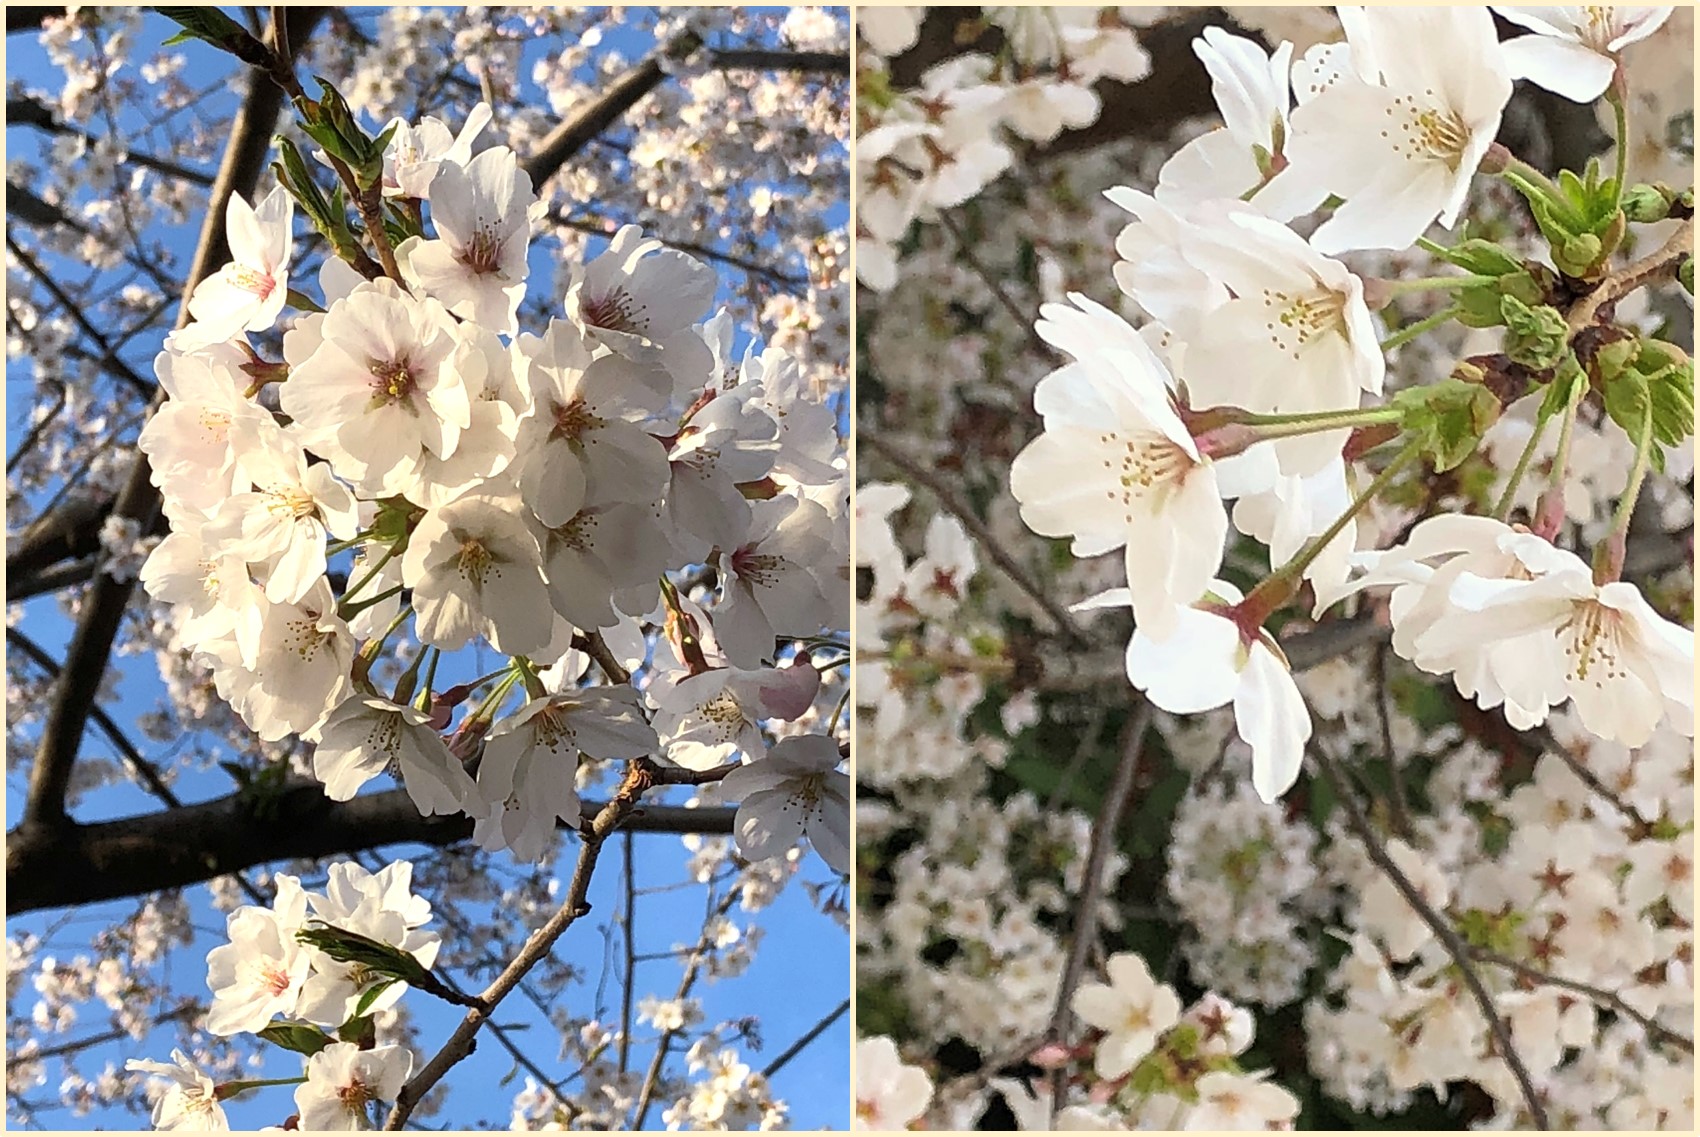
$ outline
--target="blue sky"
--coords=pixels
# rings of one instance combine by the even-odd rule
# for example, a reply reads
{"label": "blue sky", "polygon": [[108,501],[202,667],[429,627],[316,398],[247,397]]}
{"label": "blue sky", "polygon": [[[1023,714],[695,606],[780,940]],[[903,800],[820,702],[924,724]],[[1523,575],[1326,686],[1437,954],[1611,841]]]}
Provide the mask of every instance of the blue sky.
{"label": "blue sky", "polygon": [[[755,965],[741,979],[698,985],[708,1023],[751,1015],[760,1018],[764,1047],[744,1059],[759,1069],[848,996],[850,956],[846,933],[810,907],[806,893],[794,883],[775,906],[757,917],[766,934]],[[849,1025],[843,1018],[774,1078],[774,1094],[790,1103],[794,1127],[843,1126],[847,1117]],[[583,968],[590,978],[566,991],[569,1009],[575,1016],[592,1012],[610,940],[604,933],[619,910],[623,890],[618,842],[609,845],[591,893],[592,914],[561,941],[556,954]],[[489,1038],[449,1076],[451,1109],[431,1123],[507,1125],[509,1104],[524,1075],[502,1087],[514,1064],[503,1048]],[[647,894],[638,907],[638,952],[659,953],[695,939],[704,905],[701,887]],[[88,950],[88,936],[116,914],[134,911],[134,900],[76,910],[26,914],[8,922],[8,933],[32,932],[47,939],[42,952],[67,958]],[[222,940],[223,916],[206,903],[204,888],[187,892],[199,929],[194,943],[173,953],[161,969],[178,993],[206,997],[204,954]],[[115,658],[119,697],[105,708],[122,725],[161,703],[165,691],[150,656]],[[660,888],[683,879],[683,852],[676,836],[637,836],[635,873],[639,888]],[[496,1016],[499,1023],[532,1023],[530,1031],[512,1034],[544,1069],[559,1077],[572,1071],[573,1063],[556,1061],[554,1033],[527,1002],[516,997]],[[28,89],[57,93],[58,76],[32,34],[8,37],[8,77]],[[155,811],[155,799],[126,782],[88,794],[74,812],[83,821]],[[58,659],[73,631],[51,595],[27,603],[20,627]],[[76,1066],[86,1076],[131,1057],[166,1058],[176,1038],[167,1026],[142,1043],[110,1044],[85,1051]],[[227,1104],[232,1123],[237,1129],[277,1123],[292,1111],[288,1089],[277,1087]],[[28,360],[7,361],[8,455],[21,437],[35,393]],[[427,1052],[449,1035],[459,1011],[414,992],[408,996]],[[183,772],[173,788],[190,802],[223,796],[235,788],[227,774],[217,769]],[[41,1118],[50,1127],[131,1128],[146,1121],[128,1112],[99,1111],[85,1118],[54,1110]],[[679,980],[676,962],[639,963],[639,992],[670,997]],[[202,44],[185,46],[196,87],[227,69],[222,57]],[[196,239],[200,216],[177,228],[160,226],[148,234],[186,258]],[[138,336],[123,353],[139,372],[148,374],[163,331]],[[133,58],[144,61],[173,30],[168,21],[148,15]],[[44,150],[47,136],[28,128],[11,127],[6,135],[12,158]],[[74,1039],[102,1032],[109,1020],[98,1002],[83,1006],[81,1020],[62,1038]],[[642,33],[627,26],[605,40],[631,60],[650,47]],[[291,1076],[299,1072],[298,1057],[271,1049],[261,1077]],[[7,779],[7,826],[15,825],[21,812],[23,771]],[[116,758],[110,742],[91,726],[84,744],[85,755]],[[151,743],[134,733],[144,756],[169,766],[176,746]],[[826,884],[832,873],[811,853],[800,878]],[[139,107],[119,120],[121,130],[139,130],[153,110]],[[569,874],[577,842],[569,842],[556,867],[557,876]],[[53,1100],[60,1066],[50,1061],[43,1098]],[[88,271],[44,255],[49,271],[75,273]],[[616,976],[602,993],[602,1005],[618,1007]],[[234,96],[222,92],[208,98],[209,107],[228,109]],[[532,43],[522,75],[548,44]],[[412,849],[384,849],[383,860],[408,857]],[[641,1069],[651,1050],[639,1043],[633,1062]],[[17,1008],[26,1016],[34,993],[25,990]],[[34,248],[34,234],[22,228],[16,238]],[[649,1126],[660,1127],[660,1107],[651,1112]],[[477,664],[468,657],[460,666],[468,676]]]}

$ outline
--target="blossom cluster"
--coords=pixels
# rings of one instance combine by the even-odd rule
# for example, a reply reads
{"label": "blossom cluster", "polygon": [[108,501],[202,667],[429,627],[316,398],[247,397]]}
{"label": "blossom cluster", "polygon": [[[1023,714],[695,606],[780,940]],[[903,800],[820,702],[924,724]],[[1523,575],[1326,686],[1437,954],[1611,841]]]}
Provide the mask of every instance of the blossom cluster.
{"label": "blossom cluster", "polygon": [[[1293,62],[1289,45],[1270,52],[1216,29],[1194,45],[1211,74],[1226,126],[1183,147],[1160,169],[1155,195],[1123,187],[1108,196],[1136,218],[1117,238],[1116,284],[1149,318],[1139,329],[1083,295],[1042,307],[1036,334],[1073,360],[1040,381],[1033,396],[1046,428],[1013,462],[1010,477],[1025,522],[1041,535],[1071,538],[1076,557],[1125,550],[1126,584],[1086,603],[1130,605],[1137,627],[1126,656],[1128,678],[1160,708],[1182,714],[1232,704],[1260,796],[1272,802],[1296,780],[1313,724],[1266,621],[1308,583],[1313,616],[1360,588],[1396,583],[1394,650],[1525,730],[1571,699],[1596,735],[1640,746],[1663,718],[1692,732],[1692,637],[1620,580],[1622,532],[1614,566],[1589,563],[1553,543],[1564,520],[1562,491],[1519,532],[1501,516],[1436,516],[1419,523],[1396,551],[1356,555],[1358,510],[1419,454],[1441,472],[1465,458],[1499,410],[1482,366],[1367,408],[1362,398],[1384,394],[1386,349],[1372,322],[1370,298],[1383,307],[1400,289],[1354,274],[1339,254],[1411,246],[1434,221],[1453,228],[1511,97],[1513,73],[1562,88],[1562,65],[1518,36],[1503,48],[1485,9],[1406,13],[1342,7],[1346,43],[1317,45]],[[1577,333],[1547,304],[1557,331],[1510,289],[1520,262],[1463,245],[1448,256],[1477,276],[1424,282],[1440,289],[1489,285],[1501,311],[1473,323],[1506,326],[1506,360],[1531,369],[1549,410],[1571,430],[1586,377],[1565,342]],[[1540,28],[1601,63],[1601,95],[1621,47],[1656,30],[1660,18],[1623,12],[1609,30]],[[1229,527],[1267,545],[1273,572],[1248,595],[1221,577]],[[1561,247],[1545,226],[1559,270],[1598,281],[1610,251],[1590,232]],[[1656,393],[1642,394],[1636,468],[1645,474],[1655,447],[1683,442],[1692,428],[1678,417],[1655,441]],[[1386,424],[1410,433],[1406,449],[1371,482],[1353,460],[1375,443],[1362,432]],[[1286,224],[1332,199],[1344,201],[1306,239]],[[1668,354],[1661,376],[1678,389],[1693,370]],[[1628,339],[1621,360],[1665,354]],[[1530,184],[1504,154],[1495,160],[1519,188]],[[1407,40],[1419,48],[1394,57],[1384,45]],[[1550,205],[1532,186],[1537,217]],[[1618,366],[1624,388],[1640,381]],[[1470,317],[1467,301],[1445,313]]]}
{"label": "blossom cluster", "polygon": [[[338,801],[387,770],[399,779],[421,813],[472,815],[480,845],[537,860],[558,824],[578,824],[577,761],[662,754],[701,771],[737,752],[762,759],[761,719],[798,717],[820,685],[806,654],[775,671],[778,637],[811,637],[847,622],[842,570],[846,495],[832,410],[810,399],[794,360],[773,348],[732,358],[729,318],[702,322],[716,290],[712,269],[627,227],[574,275],[559,316],[539,335],[518,332],[537,199],[509,147],[476,145],[490,112],[480,107],[457,135],[436,119],[390,125],[380,184],[386,199],[429,206],[433,236],[414,232],[392,250],[399,281],[329,258],[318,276],[324,299],[283,335],[282,361],[262,359],[242,336],[271,328],[291,293],[292,187],[278,186],[255,208],[233,197],[227,220],[233,261],[194,291],[188,324],[170,338],[155,367],[171,398],[141,434],[173,528],[140,573],[150,595],[176,605],[184,643],[212,670],[219,690],[263,740],[298,734],[316,743],[314,773]],[[837,746],[799,739],[748,790],[765,792],[784,818],[799,793],[832,851],[846,845],[844,796],[797,789],[836,778]],[[437,657],[482,639],[515,660],[498,695],[461,723],[452,746],[441,737],[458,696],[431,692]],[[593,642],[635,668],[647,655],[643,626],[680,628],[678,670],[661,675],[650,695],[663,717],[660,738],[631,687],[580,687]],[[372,686],[369,666],[410,612],[424,647],[389,698]],[[704,564],[720,584],[712,615],[689,604],[665,574]],[[752,856],[775,855],[803,832],[793,824],[780,842],[754,807],[740,831]],[[340,597],[328,577],[330,540],[354,556]],[[519,681],[529,698],[513,715],[494,716]],[[430,669],[415,701],[408,698],[427,657]],[[481,740],[476,780],[466,764]],[[257,397],[275,389],[275,411]]]}
{"label": "blossom cluster", "polygon": [[[1128,676],[1156,706],[1114,852],[1126,860],[1106,913],[1076,912],[1077,880],[1053,909],[1140,954],[1186,1001],[1207,990],[1252,1015],[1260,1046],[1300,1050],[1266,1086],[1307,1103],[1274,1125],[1530,1125],[1527,1099],[1461,969],[1476,973],[1554,1127],[1686,1127],[1693,1107],[1672,1095],[1692,1071],[1685,868],[1691,836],[1689,716],[1692,466],[1687,429],[1644,437],[1642,409],[1582,393],[1568,415],[1524,313],[1544,298],[1502,278],[1519,265],[1539,282],[1570,273],[1577,294],[1679,233],[1686,213],[1638,212],[1622,235],[1570,248],[1513,179],[1529,175],[1468,158],[1498,134],[1544,166],[1555,147],[1512,84],[1554,77],[1501,46],[1482,12],[1440,11],[1303,9],[1227,9],[1233,25],[1186,36],[1219,101],[1219,118],[1132,124],[1143,136],[1081,151],[1060,140],[1022,147],[1022,178],[987,176],[946,205],[915,210],[893,234],[857,232],[887,279],[862,278],[859,323],[865,466],[881,481],[858,486],[858,550],[877,567],[857,625],[881,629],[863,676],[861,729],[895,741],[860,769],[861,954],[880,970],[862,994],[870,1126],[1053,1125],[1048,1077],[1029,1118],[1024,1087],[984,1088],[1059,1057],[1040,1048],[1055,1008],[1035,997],[992,1038],[981,1022],[1028,987],[987,975],[973,1007],[938,1010],[938,992],[987,952],[943,898],[917,938],[910,880],[978,878],[979,824],[962,843],[931,823],[939,798],[978,818],[1033,794],[1058,821],[1105,791]],[[1562,26],[1557,10],[1509,12],[1520,37],[1607,57],[1628,113],[1624,210],[1646,182],[1687,186],[1692,27],[1684,10],[1595,10],[1596,28]],[[1690,318],[1683,293],[1660,286],[1621,295],[1603,321],[1690,381],[1663,328]],[[923,54],[935,79],[989,42],[982,26],[929,9]],[[1384,848],[1462,942],[1464,966],[1370,854]],[[1395,161],[1385,122],[1429,95],[1433,137]],[[1559,639],[1571,634],[1620,651],[1625,666],[1576,672]],[[1620,968],[1578,950],[1605,941],[1606,910],[1637,946]],[[859,169],[864,196],[925,167],[890,158]],[[1175,1127],[1183,1118],[1113,1110],[1072,1126]],[[979,124],[939,145],[964,156],[1012,135]],[[1142,44],[1187,14],[1123,10]],[[1446,179],[1420,170],[1429,143],[1463,145]],[[1137,610],[1131,649],[1111,657],[1094,644],[1127,628],[1115,606]],[[863,65],[912,76],[905,41],[878,57]],[[1051,603],[1120,589],[1073,613],[1073,639]],[[1370,841],[1349,821],[1343,795],[1368,796]],[[1628,499],[1636,504],[1626,563],[1613,561]],[[1485,539],[1424,546],[1460,520]],[[1021,901],[1012,880],[985,896],[993,914]],[[1350,780],[1298,777],[1325,754]],[[1608,96],[1596,108],[1609,139],[1624,136]],[[1537,638],[1497,642],[1515,611]],[[1385,475],[1401,433],[1424,444]],[[902,507],[911,495],[970,524]],[[1447,381],[1495,389],[1487,407]],[[1563,595],[1569,609],[1524,607],[1541,594]],[[1070,1054],[1082,1099],[1095,1076]],[[1465,262],[1491,241],[1506,260]],[[906,745],[943,714],[946,730]]]}
{"label": "blossom cluster", "polygon": [[[377,1128],[374,1106],[395,1100],[415,1060],[407,1046],[375,1043],[371,1016],[395,1006],[409,988],[406,980],[374,963],[370,949],[360,961],[332,939],[307,940],[301,933],[312,928],[341,937],[359,937],[362,947],[388,948],[428,972],[442,943],[437,933],[421,930],[431,919],[431,904],[411,891],[412,864],[402,860],[374,874],[349,861],[331,864],[324,894],[304,891],[298,878],[280,874],[272,905],[239,907],[227,920],[227,942],[209,953],[207,981],[214,997],[205,1023],[214,1035],[261,1034],[306,1057],[305,1071],[294,1092],[298,1129],[338,1131]],[[170,1063],[131,1059],[127,1069],[164,1077],[154,1101],[152,1120],[156,1130],[229,1130],[221,1101],[257,1086],[240,1081],[220,1084],[179,1049]]]}

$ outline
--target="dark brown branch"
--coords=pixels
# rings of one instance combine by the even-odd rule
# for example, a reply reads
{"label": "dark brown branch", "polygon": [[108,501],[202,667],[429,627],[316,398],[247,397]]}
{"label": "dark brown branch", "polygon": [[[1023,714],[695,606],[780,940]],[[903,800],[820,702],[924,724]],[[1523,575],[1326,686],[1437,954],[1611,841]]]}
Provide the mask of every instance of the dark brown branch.
{"label": "dark brown branch", "polygon": [[[468,817],[423,817],[403,789],[367,794],[339,803],[325,798],[322,785],[313,782],[293,785],[261,804],[238,793],[173,810],[60,829],[20,826],[7,835],[7,903],[11,912],[67,907],[190,885],[243,869],[284,860],[321,858],[397,844],[448,846],[470,839],[474,823]],[[626,823],[633,832],[730,834],[733,807],[644,806]],[[586,802],[587,814],[598,807]]]}
{"label": "dark brown branch", "polygon": [[763,1078],[770,1079],[807,1047],[850,1009],[850,999],[845,999],[835,1009],[824,1016],[813,1026],[763,1068],[761,1074]]}
{"label": "dark brown branch", "polygon": [[64,16],[67,10],[65,6],[15,6],[7,5],[6,10],[6,31],[8,35],[23,32],[38,31],[46,19]]}
{"label": "dark brown branch", "polygon": [[20,246],[8,231],[5,246],[38,283],[42,285],[100,351],[97,361],[110,365],[114,372],[126,381],[144,398],[154,397],[156,390],[156,384],[140,376],[131,366],[116,355],[115,349],[94,325],[84,310],[85,305],[71,298],[52,276],[46,272],[32,254]]}
{"label": "dark brown branch", "polygon": [[[31,1053],[18,1053],[15,1048],[6,1058],[6,1067],[8,1071],[22,1064],[38,1062],[51,1058],[79,1052],[95,1046],[132,1037],[131,1032],[123,1028],[114,1028],[107,1031],[41,1049]],[[154,1026],[198,1015],[202,1009],[198,1002],[191,1000],[151,1020]]]}
{"label": "dark brown branch", "polygon": [[[95,578],[65,659],[63,681],[57,686],[34,758],[21,831],[63,830],[70,823],[64,804],[73,764],[135,583],[100,574]],[[251,197],[266,163],[273,128],[283,105],[282,91],[264,75],[251,74],[248,93],[231,126],[230,141],[210,195],[199,243],[182,292],[178,326],[188,320],[187,300],[197,285],[229,258],[224,226],[226,205],[233,192]],[[145,455],[139,453],[114,508],[118,516],[138,521],[144,530],[152,527],[161,503]],[[290,42],[303,44],[323,14],[321,8],[291,8],[288,15],[295,26]],[[155,405],[164,397],[161,389],[155,395]]]}
{"label": "dark brown branch", "polygon": [[[626,776],[612,800],[598,810],[579,830],[583,844],[565,899],[555,914],[527,939],[519,954],[478,997],[479,1005],[472,1007],[437,1054],[403,1087],[383,1126],[386,1131],[400,1130],[421,1100],[452,1068],[472,1053],[476,1036],[498,1005],[521,983],[528,972],[549,955],[556,941],[578,920],[589,913],[588,892],[601,849],[609,837],[628,823],[637,809],[642,795],[654,786],[668,784],[699,784],[706,779],[699,772],[659,767],[648,759],[638,758],[628,763]],[[590,816],[594,807],[585,802],[584,813]],[[719,770],[722,778],[732,766]]]}
{"label": "dark brown branch", "polygon": [[[738,269],[748,274],[759,276],[777,285],[790,289],[800,289],[809,283],[805,278],[792,276],[748,258],[740,257],[698,242],[669,238],[655,232],[653,236],[667,246],[680,251],[694,254]],[[583,220],[567,216],[564,209],[553,218],[555,223],[576,231],[590,234],[607,235],[613,222],[609,219]]]}
{"label": "dark brown branch", "polygon": [[688,58],[703,42],[695,32],[686,31],[606,85],[601,96],[565,120],[540,143],[537,151],[521,165],[535,187],[539,188],[569,160],[665,80],[668,76],[667,65]]}
{"label": "dark brown branch", "polygon": [[1471,947],[1472,958],[1510,969],[1529,985],[1554,987],[1579,994],[1635,1022],[1656,1041],[1671,1044],[1691,1054],[1695,1051],[1693,1039],[1664,1026],[1651,1017],[1637,1010],[1615,993],[1597,986],[1551,974],[1524,962],[1484,947]]}
{"label": "dark brown branch", "polygon": [[850,60],[848,54],[828,52],[745,49],[712,50],[707,52],[707,62],[715,68],[767,71],[787,71],[803,73],[819,72],[848,77],[850,73]]}

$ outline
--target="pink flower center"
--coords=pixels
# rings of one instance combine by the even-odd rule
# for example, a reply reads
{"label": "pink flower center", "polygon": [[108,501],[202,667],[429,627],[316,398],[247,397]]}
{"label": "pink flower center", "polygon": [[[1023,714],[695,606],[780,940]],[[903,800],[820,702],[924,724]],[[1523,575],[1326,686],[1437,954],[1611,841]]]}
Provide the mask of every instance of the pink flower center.
{"label": "pink flower center", "polygon": [[271,274],[245,265],[236,265],[231,267],[229,279],[234,286],[251,293],[262,299],[268,297],[275,288],[277,282]]}
{"label": "pink flower center", "polygon": [[646,308],[635,300],[623,287],[617,287],[605,296],[582,299],[580,309],[580,317],[589,326],[608,330],[640,335],[647,333],[648,321]]}
{"label": "pink flower center", "polygon": [[775,555],[755,553],[751,548],[747,547],[736,551],[731,560],[732,566],[738,577],[752,585],[770,586],[777,577],[778,570],[785,559]]}
{"label": "pink flower center", "polygon": [[457,261],[477,275],[491,275],[497,273],[503,248],[503,242],[490,230],[480,229],[460,252]]}

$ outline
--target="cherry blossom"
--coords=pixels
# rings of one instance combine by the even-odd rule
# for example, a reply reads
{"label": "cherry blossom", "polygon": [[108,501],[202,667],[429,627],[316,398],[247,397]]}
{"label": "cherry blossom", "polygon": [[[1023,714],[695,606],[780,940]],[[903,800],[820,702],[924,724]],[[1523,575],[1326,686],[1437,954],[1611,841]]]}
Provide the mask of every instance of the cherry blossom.
{"label": "cherry blossom", "polygon": [[[1448,229],[1457,221],[1472,177],[1496,134],[1513,85],[1489,13],[1483,8],[1401,9],[1366,7],[1358,20],[1345,23],[1353,55],[1363,51],[1380,72],[1379,83],[1348,75],[1293,110],[1285,153],[1291,163],[1265,190],[1276,201],[1292,202],[1291,213],[1307,212],[1332,194],[1348,199],[1311,237],[1317,250],[1331,254],[1353,249],[1406,248],[1437,218]],[[1399,52],[1367,47],[1365,35],[1376,45],[1399,43]]]}
{"label": "cherry blossom", "polygon": [[1010,470],[1011,487],[1029,527],[1046,536],[1071,536],[1074,555],[1086,558],[1125,547],[1125,565],[1136,621],[1159,637],[1174,625],[1176,607],[1196,597],[1220,565],[1228,519],[1211,469],[1176,412],[1171,376],[1136,331],[1109,311],[1078,295],[1073,306],[1045,305],[1039,333],[1077,360],[1045,377],[1035,391],[1035,403],[1047,429],[1016,458]]}
{"label": "cherry blossom", "polygon": [[389,1045],[363,1050],[353,1043],[333,1042],[307,1060],[307,1081],[296,1089],[294,1097],[302,1129],[328,1131],[353,1131],[372,1127],[369,1110],[373,1103],[393,1101],[412,1070],[413,1054],[405,1047]]}
{"label": "cherry blossom", "polygon": [[137,1059],[126,1060],[125,1069],[163,1076],[171,1082],[154,1101],[151,1120],[155,1130],[228,1131],[230,1127],[222,1107],[218,1102],[215,1083],[180,1049],[173,1049],[171,1063]]}
{"label": "cherry blossom", "polygon": [[1505,40],[1501,46],[1512,78],[1528,80],[1576,102],[1591,102],[1605,93],[1617,69],[1621,50],[1654,34],[1671,15],[1672,7],[1574,6],[1525,6],[1493,5],[1493,11],[1513,23],[1537,34]]}
{"label": "cherry blossom", "polygon": [[232,260],[202,282],[187,303],[194,322],[175,333],[172,345],[183,352],[227,342],[243,332],[270,329],[284,308],[288,286],[288,264],[293,238],[294,202],[280,185],[253,207],[238,194],[230,195],[226,213],[226,235]]}
{"label": "cherry blossom", "polygon": [[213,948],[209,954],[207,980],[214,997],[206,1019],[207,1030],[224,1036],[260,1030],[277,1015],[287,1016],[294,1010],[311,965],[312,952],[294,938],[306,915],[307,897],[296,877],[281,876],[272,908],[245,906],[229,914],[226,931],[230,942]]}
{"label": "cherry blossom", "polygon": [[1083,983],[1075,992],[1070,1006],[1083,1020],[1106,1033],[1095,1051],[1094,1066],[1100,1077],[1108,1079],[1124,1076],[1155,1047],[1157,1038],[1180,1021],[1181,1004],[1172,989],[1154,982],[1144,958],[1132,953],[1116,953],[1104,964],[1110,983]]}
{"label": "cherry blossom", "polygon": [[371,696],[355,695],[343,701],[324,719],[313,758],[313,774],[324,782],[326,795],[336,801],[350,800],[367,781],[381,773],[391,773],[400,780],[422,815],[467,813],[477,816],[483,808],[474,781],[431,724],[430,714]]}
{"label": "cherry blossom", "polygon": [[640,712],[635,691],[591,688],[534,698],[521,709],[497,722],[488,735],[478,775],[478,789],[491,812],[476,825],[474,837],[485,848],[508,848],[521,860],[537,860],[543,853],[558,821],[576,827],[580,817],[575,776],[581,754],[598,759],[629,758],[647,754],[658,748],[655,734]]}
{"label": "cherry blossom", "polygon": [[754,861],[780,856],[801,838],[806,836],[825,862],[839,874],[850,872],[849,775],[836,769],[842,760],[836,740],[818,734],[785,738],[773,746],[766,755],[734,770],[721,782],[722,792],[742,799],[733,826],[740,853]]}

